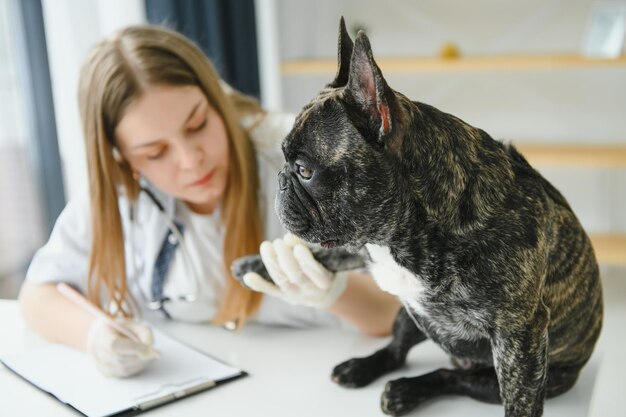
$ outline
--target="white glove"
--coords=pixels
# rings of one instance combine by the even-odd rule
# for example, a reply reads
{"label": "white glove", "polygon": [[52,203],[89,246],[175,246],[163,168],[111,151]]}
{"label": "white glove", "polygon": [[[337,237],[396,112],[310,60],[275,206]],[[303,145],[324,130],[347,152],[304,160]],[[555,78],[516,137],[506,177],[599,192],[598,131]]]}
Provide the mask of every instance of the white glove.
{"label": "white glove", "polygon": [[122,378],[131,376],[140,372],[156,357],[153,347],[153,336],[149,327],[129,319],[117,319],[116,322],[137,336],[143,343],[138,343],[117,332],[103,320],[97,319],[90,327],[87,340],[87,351],[100,372],[106,376]]}
{"label": "white glove", "polygon": [[346,272],[333,273],[322,266],[313,256],[310,250],[303,241],[288,232],[282,239],[277,239],[272,242],[264,241],[260,247],[260,254],[263,262],[275,286],[256,273],[252,272],[245,274],[243,278],[244,284],[253,290],[265,293],[274,296],[294,305],[303,305],[323,309],[327,308],[334,304],[347,288],[347,276]]}

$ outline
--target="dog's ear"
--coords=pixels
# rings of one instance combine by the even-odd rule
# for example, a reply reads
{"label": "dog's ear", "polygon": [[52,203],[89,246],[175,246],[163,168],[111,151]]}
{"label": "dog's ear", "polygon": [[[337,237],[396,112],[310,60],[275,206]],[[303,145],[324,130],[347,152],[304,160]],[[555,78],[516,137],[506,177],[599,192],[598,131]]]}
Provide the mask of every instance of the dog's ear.
{"label": "dog's ear", "polygon": [[382,73],[374,60],[369,40],[364,32],[358,32],[355,42],[350,65],[349,77],[345,92],[370,120],[369,125],[378,129],[379,140],[391,133],[393,126],[391,109],[396,109],[395,96],[383,77]]}
{"label": "dog's ear", "polygon": [[338,69],[334,81],[328,85],[333,88],[344,87],[348,81],[350,66],[350,62],[353,50],[353,42],[346,29],[344,18],[341,16],[340,22],[338,40]]}

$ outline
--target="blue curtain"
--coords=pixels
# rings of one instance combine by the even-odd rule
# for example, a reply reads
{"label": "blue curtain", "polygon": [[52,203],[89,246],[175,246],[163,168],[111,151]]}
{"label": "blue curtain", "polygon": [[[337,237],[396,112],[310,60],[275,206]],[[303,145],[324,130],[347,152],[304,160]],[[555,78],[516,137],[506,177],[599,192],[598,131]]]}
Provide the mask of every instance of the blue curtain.
{"label": "blue curtain", "polygon": [[26,93],[26,103],[30,116],[30,145],[35,154],[33,159],[41,200],[46,236],[50,233],[58,216],[65,205],[65,197],[57,135],[51,80],[49,68],[41,0],[11,0],[11,7],[13,27],[18,33],[19,48],[22,52],[18,58],[22,73],[22,80]]}
{"label": "blue curtain", "polygon": [[182,33],[197,43],[212,61],[223,79],[242,92],[258,98],[260,94],[256,35],[254,0],[146,0],[146,9],[148,21],[153,24],[163,24]]}

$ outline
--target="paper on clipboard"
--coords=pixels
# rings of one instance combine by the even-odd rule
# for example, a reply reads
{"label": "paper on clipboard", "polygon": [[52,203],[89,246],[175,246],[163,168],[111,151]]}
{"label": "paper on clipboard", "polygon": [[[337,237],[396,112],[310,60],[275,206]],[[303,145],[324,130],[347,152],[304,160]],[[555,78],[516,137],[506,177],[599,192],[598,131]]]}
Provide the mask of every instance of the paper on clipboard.
{"label": "paper on clipboard", "polygon": [[130,410],[144,410],[211,388],[221,381],[227,380],[246,374],[242,370],[225,364],[171,338],[158,330],[154,330],[155,346],[163,355],[151,364],[144,372],[131,378],[123,379],[109,378],[102,375],[83,352],[58,344],[48,344],[35,349],[1,358],[3,363],[14,372],[36,386],[88,416],[107,416]]}

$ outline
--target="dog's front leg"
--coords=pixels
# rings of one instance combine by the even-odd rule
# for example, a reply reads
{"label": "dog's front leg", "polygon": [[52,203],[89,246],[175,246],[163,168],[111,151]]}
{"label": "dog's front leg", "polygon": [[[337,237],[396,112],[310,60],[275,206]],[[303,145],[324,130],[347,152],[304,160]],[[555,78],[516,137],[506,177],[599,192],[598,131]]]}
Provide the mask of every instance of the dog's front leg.
{"label": "dog's front leg", "polygon": [[404,364],[407,355],[410,349],[415,345],[425,340],[428,337],[419,329],[408,315],[405,308],[401,308],[398,313],[394,322],[393,329],[393,337],[391,342],[385,347],[367,357],[351,359],[338,365],[333,369],[332,376],[333,381],[345,387],[354,388],[365,386],[379,377],[398,368]]}
{"label": "dog's front leg", "polygon": [[500,397],[505,407],[506,417],[538,417],[542,416],[546,385],[549,311],[541,300],[531,320],[518,320],[510,315],[497,323],[492,339],[492,347],[495,367],[500,389]]}

